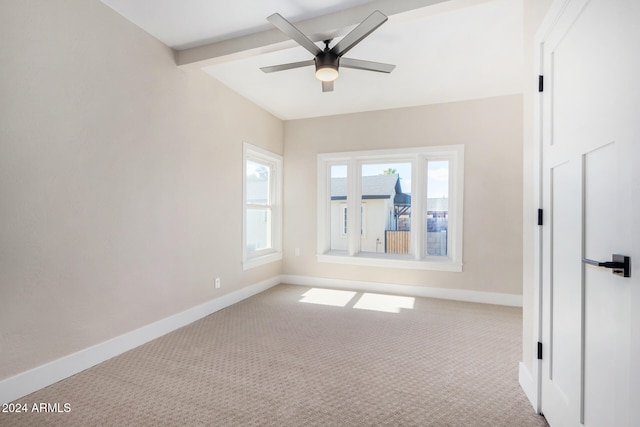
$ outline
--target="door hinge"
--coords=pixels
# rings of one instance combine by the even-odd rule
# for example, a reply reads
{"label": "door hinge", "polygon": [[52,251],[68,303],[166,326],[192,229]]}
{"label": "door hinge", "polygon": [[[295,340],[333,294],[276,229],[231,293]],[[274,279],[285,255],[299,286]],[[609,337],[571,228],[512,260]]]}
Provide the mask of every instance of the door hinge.
{"label": "door hinge", "polygon": [[543,75],[539,75],[538,78],[538,92],[543,92],[544,86],[544,82]]}
{"label": "door hinge", "polygon": [[537,358],[538,360],[542,360],[542,344],[543,343],[539,342],[537,344]]}
{"label": "door hinge", "polygon": [[537,225],[542,226],[543,224],[543,209],[538,209],[537,221]]}

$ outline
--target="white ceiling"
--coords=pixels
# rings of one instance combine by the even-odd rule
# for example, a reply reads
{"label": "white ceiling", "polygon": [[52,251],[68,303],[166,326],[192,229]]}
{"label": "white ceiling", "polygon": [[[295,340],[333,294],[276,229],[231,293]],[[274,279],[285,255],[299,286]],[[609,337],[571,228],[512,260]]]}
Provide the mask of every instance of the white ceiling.
{"label": "white ceiling", "polygon": [[[208,0],[102,0],[109,6],[178,52],[177,59],[180,66],[200,68],[232,89],[283,120],[447,102],[521,93],[523,68],[522,0],[322,0],[272,0],[255,2]],[[334,37],[334,43],[376,8],[389,16],[389,20],[350,51],[346,57],[396,64],[396,70],[388,74],[341,68],[333,92],[323,93],[311,67],[266,74],[259,67],[312,59],[312,55],[272,27],[265,18],[276,11],[299,27],[314,41]]]}

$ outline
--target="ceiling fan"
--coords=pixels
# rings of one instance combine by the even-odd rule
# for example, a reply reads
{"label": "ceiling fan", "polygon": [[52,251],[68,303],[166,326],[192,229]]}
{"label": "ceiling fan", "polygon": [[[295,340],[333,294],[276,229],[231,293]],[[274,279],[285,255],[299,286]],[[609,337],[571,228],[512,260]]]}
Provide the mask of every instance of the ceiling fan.
{"label": "ceiling fan", "polygon": [[333,81],[339,77],[339,67],[388,73],[394,69],[395,65],[349,58],[345,58],[342,56],[350,50],[387,20],[387,16],[376,10],[330,49],[329,46],[331,40],[324,40],[325,48],[321,49],[297,28],[278,13],[269,16],[267,20],[277,28],[314,55],[315,59],[261,68],[263,72],[268,73],[314,65],[316,69],[316,78],[322,82],[322,92],[328,92],[333,91]]}

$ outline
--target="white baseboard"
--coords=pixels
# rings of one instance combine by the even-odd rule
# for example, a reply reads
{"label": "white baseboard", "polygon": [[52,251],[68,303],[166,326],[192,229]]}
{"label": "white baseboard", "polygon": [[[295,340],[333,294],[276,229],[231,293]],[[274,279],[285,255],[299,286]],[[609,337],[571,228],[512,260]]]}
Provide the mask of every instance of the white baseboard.
{"label": "white baseboard", "polygon": [[533,377],[528,369],[524,364],[525,363],[519,362],[519,383],[525,394],[529,400],[534,410],[534,411],[538,412],[538,407],[536,386],[534,382]]}
{"label": "white baseboard", "polygon": [[93,346],[0,381],[0,403],[8,403],[89,368],[177,329],[187,325],[220,310],[273,287],[281,282],[281,276],[277,276],[243,288],[153,323]]}
{"label": "white baseboard", "polygon": [[[446,299],[462,301],[522,307],[522,297],[518,295],[462,290],[436,288],[373,282],[322,278],[306,276],[280,275],[238,290],[109,340],[0,381],[0,403],[10,402],[64,379],[200,319],[206,316],[266,290],[280,283],[308,286],[324,286],[332,288]],[[531,401],[529,390],[534,390],[531,376],[521,363],[520,383]]]}
{"label": "white baseboard", "polygon": [[354,280],[332,279],[306,276],[290,275],[280,275],[282,283],[307,286],[324,287],[359,291],[378,292],[408,296],[436,298],[461,301],[520,307],[522,307],[522,295],[452,289],[437,288],[386,283],[358,281]]}

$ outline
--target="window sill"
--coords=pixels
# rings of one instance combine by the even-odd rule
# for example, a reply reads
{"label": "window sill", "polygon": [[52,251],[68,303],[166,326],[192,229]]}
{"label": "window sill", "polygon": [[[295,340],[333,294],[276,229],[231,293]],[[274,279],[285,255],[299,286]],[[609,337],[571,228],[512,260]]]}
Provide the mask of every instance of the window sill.
{"label": "window sill", "polygon": [[462,272],[462,263],[445,257],[433,257],[421,260],[417,260],[411,256],[405,255],[381,254],[370,253],[351,256],[346,255],[344,252],[331,252],[317,255],[317,261],[321,263],[329,263],[380,267],[421,270],[449,271],[450,272]]}
{"label": "window sill", "polygon": [[274,252],[268,254],[257,256],[247,259],[243,260],[243,270],[247,270],[270,263],[282,260],[282,252]]}

